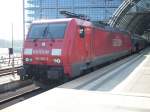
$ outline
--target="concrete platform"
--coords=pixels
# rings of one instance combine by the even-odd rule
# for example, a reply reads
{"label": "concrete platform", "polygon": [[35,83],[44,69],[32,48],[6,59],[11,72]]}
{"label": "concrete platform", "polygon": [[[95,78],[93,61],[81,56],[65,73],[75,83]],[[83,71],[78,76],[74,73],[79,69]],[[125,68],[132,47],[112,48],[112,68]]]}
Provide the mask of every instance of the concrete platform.
{"label": "concrete platform", "polygon": [[111,91],[114,92],[123,93],[138,94],[150,94],[150,51],[146,53],[143,57],[145,57],[144,61],[127,77],[129,78],[127,78],[118,85]]}
{"label": "concrete platform", "polygon": [[119,95],[103,92],[94,91],[78,90],[70,89],[56,88],[29,99],[2,110],[0,111],[3,112],[150,112],[150,96],[144,97],[135,96]]}

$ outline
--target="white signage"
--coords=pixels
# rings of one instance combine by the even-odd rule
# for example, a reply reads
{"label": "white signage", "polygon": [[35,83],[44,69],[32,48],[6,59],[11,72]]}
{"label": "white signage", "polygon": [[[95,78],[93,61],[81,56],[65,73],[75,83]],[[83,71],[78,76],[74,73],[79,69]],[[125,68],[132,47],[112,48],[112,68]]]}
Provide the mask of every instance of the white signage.
{"label": "white signage", "polygon": [[32,49],[26,48],[28,49],[24,49],[24,54],[27,55],[32,55]]}
{"label": "white signage", "polygon": [[116,38],[112,40],[112,46],[117,47],[122,46],[122,41],[123,40],[119,39]]}
{"label": "white signage", "polygon": [[61,49],[52,49],[52,56],[60,56],[62,51]]}

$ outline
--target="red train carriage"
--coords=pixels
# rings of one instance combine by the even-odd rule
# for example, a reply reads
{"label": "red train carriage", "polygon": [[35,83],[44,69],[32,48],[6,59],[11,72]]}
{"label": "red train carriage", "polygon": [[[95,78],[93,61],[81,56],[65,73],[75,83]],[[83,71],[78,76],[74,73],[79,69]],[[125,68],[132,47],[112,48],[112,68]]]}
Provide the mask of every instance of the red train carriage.
{"label": "red train carriage", "polygon": [[148,41],[147,40],[143,38],[139,35],[134,34],[133,36],[132,34],[132,43],[134,51],[134,52],[138,52],[143,49],[147,47],[148,45]]}
{"label": "red train carriage", "polygon": [[127,33],[117,30],[110,28],[103,28],[93,24],[93,23],[88,21],[72,18],[66,18],[64,19],[45,20],[37,21],[33,22],[30,29],[26,39],[24,43],[23,56],[24,61],[23,64],[23,69],[18,70],[18,72],[22,78],[26,77],[30,78],[34,78],[36,80],[59,79],[65,77],[71,78],[80,75],[82,71],[87,69],[123,56],[130,54],[132,50],[132,46],[130,37]]}

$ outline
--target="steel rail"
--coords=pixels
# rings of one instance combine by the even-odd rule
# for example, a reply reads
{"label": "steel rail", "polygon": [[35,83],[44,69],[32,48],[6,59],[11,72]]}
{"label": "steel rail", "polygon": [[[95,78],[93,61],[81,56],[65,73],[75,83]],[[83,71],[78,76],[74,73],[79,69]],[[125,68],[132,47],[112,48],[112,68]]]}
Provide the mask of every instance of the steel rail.
{"label": "steel rail", "polygon": [[19,90],[14,92],[14,94],[13,95],[9,95],[8,93],[8,96],[5,92],[6,96],[5,94],[3,99],[2,97],[0,100],[0,109],[6,108],[7,107],[16,103],[15,99],[16,100],[20,98],[23,98],[25,101],[25,96],[27,96],[31,97],[36,95],[31,95],[34,94],[32,93],[37,94],[45,91],[39,87],[34,87],[33,84],[31,85],[29,85],[23,88],[21,88],[20,92]]}
{"label": "steel rail", "polygon": [[14,104],[18,102],[21,102],[20,101],[20,100],[18,101],[18,99],[23,98],[24,101],[26,99],[32,97],[46,91],[55,87],[59,85],[57,84],[53,84],[48,88],[44,89],[39,87],[32,83],[28,83],[30,84],[27,83],[27,84],[21,87],[17,89],[15,89],[15,88],[8,92],[3,92],[5,93],[0,94],[0,109],[2,109]]}
{"label": "steel rail", "polygon": [[[25,89],[25,90],[20,92],[20,90],[18,93],[16,92],[17,93],[12,96],[8,96],[7,98],[3,99],[0,100],[0,105],[5,102],[7,102],[17,97],[27,94],[31,92],[36,91],[40,89],[40,87],[36,87],[30,88],[32,85],[30,85],[23,88],[28,88],[29,87],[29,89]],[[6,94],[6,93],[5,92],[5,94]]]}
{"label": "steel rail", "polygon": [[15,67],[13,70],[13,68],[9,68],[0,70],[0,77],[10,75],[12,75],[12,71],[14,71],[14,73],[17,73],[17,69],[23,67],[21,66],[17,66],[19,67]]}

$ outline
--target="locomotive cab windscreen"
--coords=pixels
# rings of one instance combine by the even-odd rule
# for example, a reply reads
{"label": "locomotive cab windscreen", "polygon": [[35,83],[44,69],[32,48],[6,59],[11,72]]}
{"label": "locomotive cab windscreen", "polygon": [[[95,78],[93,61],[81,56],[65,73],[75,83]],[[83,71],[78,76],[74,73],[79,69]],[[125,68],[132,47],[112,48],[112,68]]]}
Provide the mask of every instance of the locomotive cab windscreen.
{"label": "locomotive cab windscreen", "polygon": [[51,40],[58,39],[63,39],[64,37],[64,35],[67,23],[44,23],[40,24],[32,24],[31,28],[28,35],[28,39],[53,39]]}

